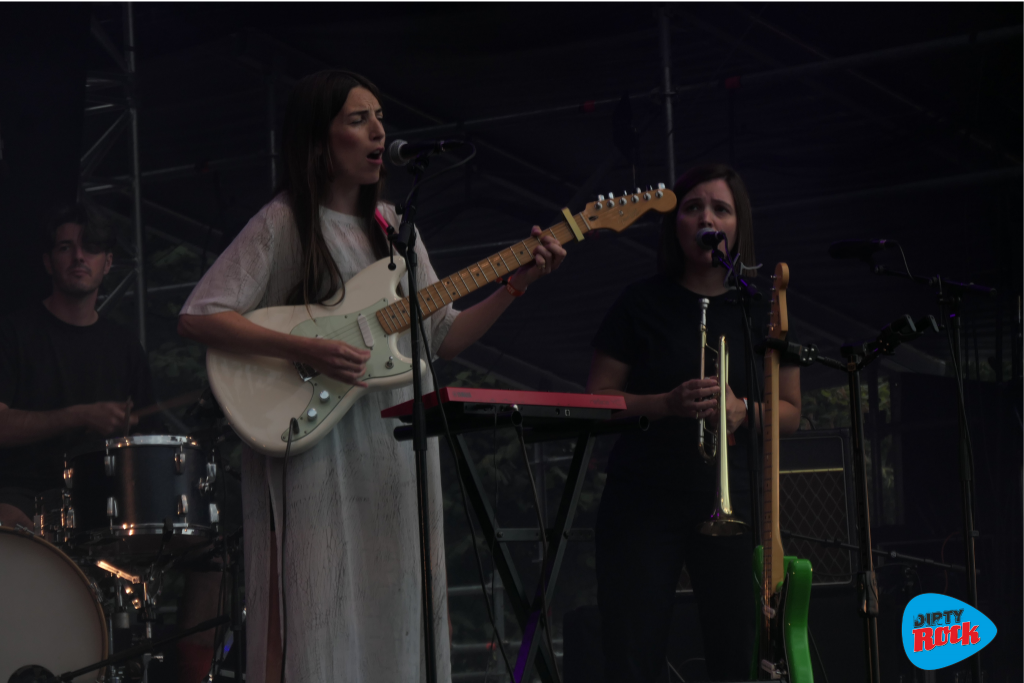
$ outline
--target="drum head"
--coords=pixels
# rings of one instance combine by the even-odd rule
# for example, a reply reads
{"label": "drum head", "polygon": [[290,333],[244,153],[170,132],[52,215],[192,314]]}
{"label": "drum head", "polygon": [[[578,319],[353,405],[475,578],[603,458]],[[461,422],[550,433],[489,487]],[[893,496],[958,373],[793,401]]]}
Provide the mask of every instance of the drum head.
{"label": "drum head", "polygon": [[[41,666],[56,676],[100,661],[107,656],[107,631],[102,609],[82,571],[62,552],[42,539],[21,532],[0,528],[0,661],[0,682],[6,682],[17,671],[27,666]],[[96,671],[77,677],[75,681],[95,681],[100,671]]]}

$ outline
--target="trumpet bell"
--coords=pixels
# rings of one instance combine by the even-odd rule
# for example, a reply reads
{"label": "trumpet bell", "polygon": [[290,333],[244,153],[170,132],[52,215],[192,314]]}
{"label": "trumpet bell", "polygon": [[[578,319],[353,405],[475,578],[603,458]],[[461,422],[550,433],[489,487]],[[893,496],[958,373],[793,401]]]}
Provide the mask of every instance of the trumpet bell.
{"label": "trumpet bell", "polygon": [[720,511],[716,510],[712,517],[701,523],[698,530],[700,534],[715,537],[732,537],[741,535],[745,532],[749,525],[734,515],[721,513]]}

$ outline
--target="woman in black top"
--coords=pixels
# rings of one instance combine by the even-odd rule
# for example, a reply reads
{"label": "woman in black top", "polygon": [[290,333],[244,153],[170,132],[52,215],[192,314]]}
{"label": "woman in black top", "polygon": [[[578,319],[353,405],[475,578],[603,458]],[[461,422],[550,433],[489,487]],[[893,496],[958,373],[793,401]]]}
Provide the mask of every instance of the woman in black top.
{"label": "woman in black top", "polygon": [[[725,333],[730,351],[726,409],[728,428],[736,443],[729,448],[731,498],[734,512],[750,524],[750,494],[744,390],[747,358],[742,310],[737,293],[724,285],[725,269],[712,266],[712,253],[695,242],[697,231],[705,227],[724,232],[728,240],[718,245],[747,266],[755,265],[750,202],[739,175],[726,165],[694,167],[680,178],[673,189],[679,199],[678,211],[664,220],[656,275],[627,287],[607,315],[593,342],[594,352],[587,390],[624,396],[627,406],[623,416],[646,415],[652,422],[649,431],[622,436],[612,452],[596,530],[598,598],[609,681],[653,681],[666,669],[665,656],[675,588],[684,562],[694,587],[708,672],[716,680],[745,680],[749,671],[755,613],[750,536],[708,537],[697,533],[698,524],[708,518],[715,504],[715,473],[697,451],[697,420],[717,417],[717,379],[700,377],[700,298],[708,297],[707,323],[709,344]],[[800,421],[799,367],[784,367],[780,374],[780,433],[794,433]],[[764,336],[769,313],[767,303],[753,306],[750,332],[755,343]],[[763,383],[762,359],[755,356],[758,385]]]}

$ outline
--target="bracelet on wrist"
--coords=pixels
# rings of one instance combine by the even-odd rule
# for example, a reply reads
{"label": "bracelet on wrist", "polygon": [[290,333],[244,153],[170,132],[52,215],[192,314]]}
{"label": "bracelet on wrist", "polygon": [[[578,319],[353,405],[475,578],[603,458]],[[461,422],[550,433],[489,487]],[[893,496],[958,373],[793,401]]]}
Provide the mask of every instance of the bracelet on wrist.
{"label": "bracelet on wrist", "polygon": [[514,297],[519,297],[525,294],[525,290],[519,290],[515,288],[511,281],[511,277],[505,279],[505,287],[506,291]]}

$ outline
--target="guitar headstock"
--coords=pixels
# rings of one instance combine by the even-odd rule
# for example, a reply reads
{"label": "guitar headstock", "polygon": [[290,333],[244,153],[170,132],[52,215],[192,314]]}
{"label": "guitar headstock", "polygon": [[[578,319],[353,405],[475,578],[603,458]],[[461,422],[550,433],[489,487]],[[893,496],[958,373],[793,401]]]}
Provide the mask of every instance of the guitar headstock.
{"label": "guitar headstock", "polygon": [[628,227],[651,209],[660,213],[666,213],[675,209],[677,201],[673,191],[665,189],[664,184],[659,184],[657,188],[650,188],[645,191],[638,188],[635,193],[616,196],[611,194],[606,198],[600,194],[597,201],[588,203],[581,213],[592,229],[608,229],[620,231]]}
{"label": "guitar headstock", "polygon": [[779,262],[776,266],[775,272],[772,278],[773,282],[771,304],[771,318],[768,337],[784,340],[788,332],[788,315],[786,293],[789,280],[789,272],[788,265],[784,262]]}

